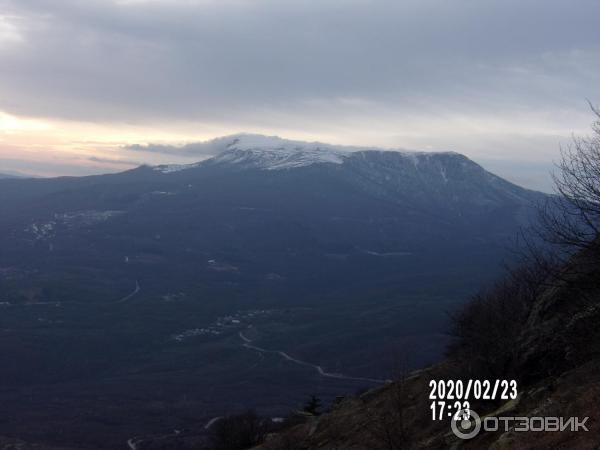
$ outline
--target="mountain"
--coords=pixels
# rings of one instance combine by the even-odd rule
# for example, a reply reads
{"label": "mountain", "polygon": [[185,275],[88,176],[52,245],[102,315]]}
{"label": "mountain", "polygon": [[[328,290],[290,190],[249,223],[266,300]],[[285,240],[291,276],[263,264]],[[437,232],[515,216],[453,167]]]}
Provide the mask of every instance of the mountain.
{"label": "mountain", "polygon": [[4,179],[21,178],[25,176],[21,174],[14,172],[16,173],[0,173],[0,179]]}
{"label": "mountain", "polygon": [[[506,242],[530,219],[533,204],[545,196],[519,187],[489,173],[464,156],[454,153],[416,153],[349,149],[263,137],[239,135],[210,142],[221,149],[217,155],[200,163],[184,166],[143,167],[119,174],[91,177],[36,180],[4,180],[0,196],[0,223],[3,249],[0,264],[18,271],[28,270],[32,273],[7,291],[12,302],[79,301],[84,292],[88,302],[102,302],[127,290],[139,278],[147,278],[153,292],[168,294],[173,286],[210,285],[220,289],[228,276],[243,289],[280,289],[286,297],[325,294],[340,287],[370,290],[376,285],[380,287],[404,285],[406,289],[420,288],[424,279],[449,270],[464,271],[465,263],[484,273],[497,265]],[[77,268],[72,290],[53,291],[47,284],[65,281],[62,273]],[[35,296],[21,294],[36,285]],[[272,279],[286,280],[275,285]]]}
{"label": "mountain", "polygon": [[[342,147],[251,135],[236,135],[199,144],[197,150],[214,156],[191,165],[144,166],[123,173],[88,177],[0,181],[0,337],[0,381],[9,388],[0,398],[16,419],[0,424],[0,433],[57,446],[72,446],[75,441],[83,448],[118,448],[129,438],[174,432],[242,407],[253,407],[266,414],[281,415],[316,391],[326,400],[364,385],[371,386],[388,378],[397,355],[414,368],[440,359],[446,343],[447,316],[484,282],[494,277],[510,254],[505,248],[517,231],[531,221],[534,204],[545,199],[545,195],[518,187],[488,172],[465,156],[455,153],[425,153]],[[35,409],[18,394],[25,391],[35,399]],[[53,398],[62,398],[60,407],[53,407]]]}

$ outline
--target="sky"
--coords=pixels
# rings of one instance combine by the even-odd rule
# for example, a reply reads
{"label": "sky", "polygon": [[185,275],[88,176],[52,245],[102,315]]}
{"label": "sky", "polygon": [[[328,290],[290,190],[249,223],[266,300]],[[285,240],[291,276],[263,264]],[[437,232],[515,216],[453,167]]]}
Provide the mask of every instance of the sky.
{"label": "sky", "polygon": [[[185,145],[241,131],[338,144],[431,151],[456,151],[469,156],[487,168],[529,187],[548,189],[548,172],[573,134],[588,135],[593,116],[587,103],[600,104],[600,41],[600,2],[594,0],[41,0],[0,0],[0,172],[15,171],[44,176],[93,174],[127,169],[142,163],[192,162]],[[145,151],[145,143],[162,151]]]}

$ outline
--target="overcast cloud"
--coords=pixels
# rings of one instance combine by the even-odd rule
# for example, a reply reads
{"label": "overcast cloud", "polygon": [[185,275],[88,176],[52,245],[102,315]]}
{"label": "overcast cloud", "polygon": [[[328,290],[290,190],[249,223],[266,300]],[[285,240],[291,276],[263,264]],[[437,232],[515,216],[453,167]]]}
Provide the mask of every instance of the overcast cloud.
{"label": "overcast cloud", "polygon": [[592,119],[584,99],[599,103],[598,78],[600,71],[600,3],[596,0],[288,0],[115,1],[105,0],[0,0],[0,111],[20,117],[96,123],[183,129],[195,136],[215,137],[217,132],[259,131],[349,144],[462,151],[474,157],[548,162],[557,155],[558,143],[572,132],[584,132]]}

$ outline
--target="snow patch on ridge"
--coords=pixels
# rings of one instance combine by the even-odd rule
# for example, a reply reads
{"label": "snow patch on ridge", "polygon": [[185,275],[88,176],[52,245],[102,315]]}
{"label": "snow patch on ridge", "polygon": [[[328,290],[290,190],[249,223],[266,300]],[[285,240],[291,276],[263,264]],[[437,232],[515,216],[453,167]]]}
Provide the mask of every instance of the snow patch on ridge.
{"label": "snow patch on ridge", "polygon": [[302,142],[282,139],[278,137],[271,137],[256,135],[239,135],[234,138],[225,151],[209,160],[214,163],[221,163],[240,164],[246,167],[268,170],[280,170],[301,167],[321,163],[341,164],[348,152],[327,144]]}
{"label": "snow patch on ridge", "polygon": [[184,170],[190,169],[198,166],[202,163],[194,163],[192,164],[180,164],[162,165],[154,167],[153,170],[159,172],[166,174],[177,172]]}
{"label": "snow patch on ridge", "polygon": [[430,157],[430,153],[395,150],[387,150],[370,147],[356,147],[331,145],[318,142],[308,142],[289,140],[274,136],[267,136],[252,134],[238,134],[212,140],[194,145],[195,151],[208,155],[214,155],[210,158],[195,164],[179,164],[156,166],[153,170],[167,174],[197,167],[206,164],[230,164],[245,168],[264,170],[283,170],[309,166],[322,163],[337,164],[343,164],[346,159],[356,152],[389,151],[400,153],[411,160],[417,168],[420,156]]}

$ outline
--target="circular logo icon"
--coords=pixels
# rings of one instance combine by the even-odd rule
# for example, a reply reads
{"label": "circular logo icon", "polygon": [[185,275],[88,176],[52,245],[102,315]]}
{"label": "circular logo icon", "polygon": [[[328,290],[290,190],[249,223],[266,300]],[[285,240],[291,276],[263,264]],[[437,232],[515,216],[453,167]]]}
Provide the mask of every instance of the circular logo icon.
{"label": "circular logo icon", "polygon": [[453,432],[458,438],[466,440],[474,438],[479,432],[481,428],[481,420],[478,414],[471,410],[467,409],[461,409],[456,413],[451,421],[451,427]]}

